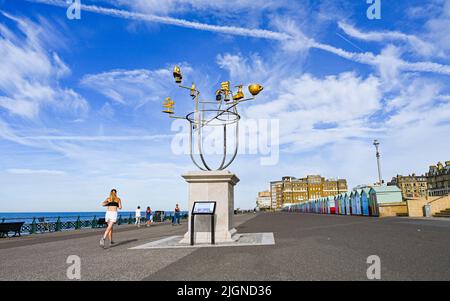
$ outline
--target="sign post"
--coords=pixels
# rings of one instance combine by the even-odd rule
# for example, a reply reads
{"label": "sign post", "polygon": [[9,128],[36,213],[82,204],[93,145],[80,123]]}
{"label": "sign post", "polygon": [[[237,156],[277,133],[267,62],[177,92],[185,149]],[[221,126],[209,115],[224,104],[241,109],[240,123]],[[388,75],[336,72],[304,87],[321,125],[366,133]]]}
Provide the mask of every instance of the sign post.
{"label": "sign post", "polygon": [[214,201],[195,201],[193,207],[192,206],[191,219],[191,224],[190,245],[194,245],[195,222],[195,216],[198,215],[207,215],[211,216],[211,244],[214,245],[215,243],[215,221],[214,219],[216,206],[216,202]]}

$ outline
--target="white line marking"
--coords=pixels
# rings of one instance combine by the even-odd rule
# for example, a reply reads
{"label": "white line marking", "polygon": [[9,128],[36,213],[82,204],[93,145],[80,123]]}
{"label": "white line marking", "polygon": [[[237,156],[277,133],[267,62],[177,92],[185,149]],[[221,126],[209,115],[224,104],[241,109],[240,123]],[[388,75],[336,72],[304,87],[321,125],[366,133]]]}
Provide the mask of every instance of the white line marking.
{"label": "white line marking", "polygon": [[[273,233],[246,233],[242,234],[238,234],[243,238],[252,237],[256,237],[258,241],[252,242],[245,242],[239,243],[239,240],[235,242],[231,243],[218,243],[214,245],[208,244],[196,244],[192,246],[188,244],[181,244],[178,242],[182,240],[183,236],[172,236],[131,248],[129,250],[159,249],[167,249],[190,248],[203,248],[208,247],[212,248],[223,247],[231,247],[252,246],[271,245],[275,245],[275,242]],[[169,243],[175,241],[176,241],[174,245]]]}

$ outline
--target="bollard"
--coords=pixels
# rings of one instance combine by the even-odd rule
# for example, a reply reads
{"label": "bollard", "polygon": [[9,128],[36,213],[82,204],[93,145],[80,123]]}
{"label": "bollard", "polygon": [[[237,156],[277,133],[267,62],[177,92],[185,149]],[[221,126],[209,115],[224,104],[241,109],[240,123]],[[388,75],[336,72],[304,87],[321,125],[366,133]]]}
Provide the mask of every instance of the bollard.
{"label": "bollard", "polygon": [[81,227],[81,223],[79,215],[78,217],[75,224],[75,229],[80,229]]}
{"label": "bollard", "polygon": [[128,224],[132,224],[132,217],[131,213],[130,213],[128,221]]}
{"label": "bollard", "polygon": [[121,215],[119,215],[118,224],[119,225],[121,225],[123,223]]}
{"label": "bollard", "polygon": [[36,220],[35,222],[35,217],[33,217],[33,220],[31,224],[30,234],[32,234],[36,233],[37,229]]}
{"label": "bollard", "polygon": [[91,224],[92,224],[92,228],[96,228],[97,226],[97,220],[95,215],[94,217]]}
{"label": "bollard", "polygon": [[55,225],[55,231],[61,231],[61,224],[60,217],[58,217]]}

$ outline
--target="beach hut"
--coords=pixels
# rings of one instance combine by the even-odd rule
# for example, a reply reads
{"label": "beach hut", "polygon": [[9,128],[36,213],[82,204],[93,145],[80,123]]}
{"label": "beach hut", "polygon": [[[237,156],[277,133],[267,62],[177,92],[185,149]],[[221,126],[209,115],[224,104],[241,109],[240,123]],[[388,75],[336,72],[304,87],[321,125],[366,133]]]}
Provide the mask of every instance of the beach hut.
{"label": "beach hut", "polygon": [[323,200],[323,213],[326,214],[330,214],[329,207],[329,197],[325,197]]}
{"label": "beach hut", "polygon": [[329,197],[328,200],[328,214],[336,214],[335,208],[335,204],[334,197]]}
{"label": "beach hut", "polygon": [[355,191],[352,191],[350,195],[350,199],[352,211],[352,215],[358,215],[357,204],[356,205],[356,200],[354,196],[355,195]]}
{"label": "beach hut", "polygon": [[367,192],[363,189],[362,188],[360,194],[361,202],[361,206],[362,210],[361,214],[365,216],[369,216],[369,200]]}
{"label": "beach hut", "polygon": [[351,210],[349,194],[347,193],[344,194],[345,211],[346,215],[351,215]]}
{"label": "beach hut", "polygon": [[341,215],[345,215],[346,213],[346,209],[345,205],[344,194],[340,194],[339,198],[340,202],[340,213]]}
{"label": "beach hut", "polygon": [[379,207],[378,209],[379,204],[399,203],[403,202],[401,190],[396,186],[380,186],[378,187],[373,187],[368,191],[369,197],[369,206],[370,212],[369,212],[371,216],[379,216]]}
{"label": "beach hut", "polygon": [[340,196],[336,195],[334,197],[335,210],[335,214],[339,214],[339,199],[338,197]]}
{"label": "beach hut", "polygon": [[355,207],[355,211],[354,215],[361,215],[362,213],[361,202],[360,193],[361,189],[360,189],[353,191],[353,197],[352,195],[354,205]]}

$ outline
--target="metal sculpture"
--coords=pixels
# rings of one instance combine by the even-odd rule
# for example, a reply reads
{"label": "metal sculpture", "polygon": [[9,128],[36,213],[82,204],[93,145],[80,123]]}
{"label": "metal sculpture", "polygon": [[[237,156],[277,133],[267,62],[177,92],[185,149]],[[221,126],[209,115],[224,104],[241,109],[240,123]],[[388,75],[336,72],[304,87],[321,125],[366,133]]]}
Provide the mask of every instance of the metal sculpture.
{"label": "metal sculpture", "polygon": [[[198,91],[194,83],[189,87],[181,85],[183,77],[179,66],[175,66],[173,70],[173,74],[175,81],[180,88],[189,90],[190,95],[194,103],[194,110],[188,113],[184,116],[175,116],[175,102],[169,97],[163,101],[163,113],[168,114],[170,118],[181,119],[185,119],[190,123],[189,144],[190,157],[193,162],[200,170],[207,171],[213,170],[207,162],[204,154],[202,136],[205,127],[214,126],[219,126],[223,128],[223,155],[220,165],[216,170],[224,170],[233,162],[237,155],[239,144],[239,124],[240,116],[237,109],[239,104],[254,99],[264,88],[258,84],[252,84],[247,87],[252,97],[246,98],[243,91],[243,84],[236,86],[237,91],[234,95],[229,81],[222,82],[219,89],[215,91],[215,101],[200,100],[200,91]],[[235,124],[235,143],[231,158],[227,161],[227,127]],[[195,159],[193,145],[194,135],[197,134],[197,146],[200,159],[200,163]]]}

